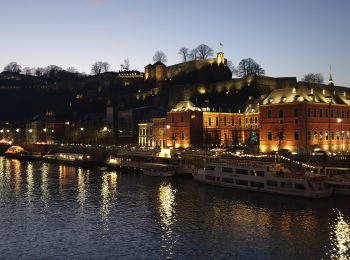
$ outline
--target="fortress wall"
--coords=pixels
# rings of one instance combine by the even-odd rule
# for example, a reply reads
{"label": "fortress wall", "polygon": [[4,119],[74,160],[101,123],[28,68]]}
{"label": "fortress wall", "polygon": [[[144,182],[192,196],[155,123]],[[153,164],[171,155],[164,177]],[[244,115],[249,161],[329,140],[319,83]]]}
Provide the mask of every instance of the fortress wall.
{"label": "fortress wall", "polygon": [[193,71],[197,71],[201,69],[206,65],[216,63],[216,58],[210,58],[212,59],[200,60],[196,60],[182,63],[170,66],[166,68],[166,76],[167,78],[171,78],[178,77],[182,75],[187,74]]}

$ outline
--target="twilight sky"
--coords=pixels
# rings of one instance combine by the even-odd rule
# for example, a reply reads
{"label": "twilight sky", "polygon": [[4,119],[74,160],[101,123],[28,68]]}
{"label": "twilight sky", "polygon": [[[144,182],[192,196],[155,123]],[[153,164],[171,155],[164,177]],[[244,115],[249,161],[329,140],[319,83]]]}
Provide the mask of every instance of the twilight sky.
{"label": "twilight sky", "polygon": [[329,65],[332,65],[334,84],[350,87],[350,0],[344,0],[210,0],[41,0],[0,0],[0,71],[9,62],[16,61],[23,66],[35,67],[53,64],[66,68],[72,66],[80,71],[90,73],[91,64],[99,60],[110,62],[113,70],[118,70],[124,59],[129,58],[132,68],[141,70],[151,61],[155,50],[163,50],[168,56],[168,65],[179,63],[181,59],[177,53],[180,47],[194,48],[201,43],[208,44],[217,52],[221,41],[224,45],[223,50],[227,58],[237,65],[242,58],[251,57],[261,64],[268,76],[295,76],[299,79],[307,72],[321,72],[327,82],[329,73]]}

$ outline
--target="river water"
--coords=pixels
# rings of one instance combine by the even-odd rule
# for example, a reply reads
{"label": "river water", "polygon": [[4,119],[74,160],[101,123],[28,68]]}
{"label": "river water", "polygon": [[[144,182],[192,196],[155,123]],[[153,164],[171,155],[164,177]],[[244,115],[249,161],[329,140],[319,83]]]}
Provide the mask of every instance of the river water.
{"label": "river water", "polygon": [[257,193],[210,186],[195,182],[190,178],[177,178],[163,179],[130,173],[122,173],[101,169],[90,170],[38,162],[22,162],[0,158],[0,259],[7,259],[141,259],[194,259],[243,259],[350,259],[350,197],[341,196],[318,200],[313,200]]}

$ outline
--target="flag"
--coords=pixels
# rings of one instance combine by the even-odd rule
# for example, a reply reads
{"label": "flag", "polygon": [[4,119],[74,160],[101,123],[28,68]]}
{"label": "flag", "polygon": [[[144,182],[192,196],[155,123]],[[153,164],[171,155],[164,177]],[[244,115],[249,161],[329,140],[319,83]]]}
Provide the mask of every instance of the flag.
{"label": "flag", "polygon": [[220,41],[220,46],[224,46],[223,45]]}

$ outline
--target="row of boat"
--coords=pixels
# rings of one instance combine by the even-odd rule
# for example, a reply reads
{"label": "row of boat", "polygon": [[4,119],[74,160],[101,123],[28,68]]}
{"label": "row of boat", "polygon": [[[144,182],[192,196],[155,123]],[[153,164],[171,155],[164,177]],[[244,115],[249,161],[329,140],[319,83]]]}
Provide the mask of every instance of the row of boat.
{"label": "row of boat", "polygon": [[[314,198],[322,198],[331,196],[333,193],[338,194],[350,195],[350,168],[323,167],[314,167],[303,172],[298,173],[289,169],[282,163],[277,163],[257,161],[248,161],[224,159],[216,159],[205,157],[199,157],[193,156],[182,158],[162,158],[154,156],[145,156],[130,153],[109,157],[105,163],[106,167],[140,171],[143,175],[162,177],[172,177],[176,175],[192,175],[195,180],[207,184],[225,187],[285,195]],[[46,155],[42,156],[34,153],[27,153],[16,147],[10,147],[5,153],[5,157],[20,159],[41,160],[49,162],[54,162],[77,166],[97,166],[98,164],[91,156],[86,154],[64,153],[58,153],[51,155]]]}

